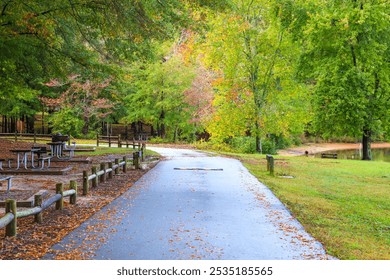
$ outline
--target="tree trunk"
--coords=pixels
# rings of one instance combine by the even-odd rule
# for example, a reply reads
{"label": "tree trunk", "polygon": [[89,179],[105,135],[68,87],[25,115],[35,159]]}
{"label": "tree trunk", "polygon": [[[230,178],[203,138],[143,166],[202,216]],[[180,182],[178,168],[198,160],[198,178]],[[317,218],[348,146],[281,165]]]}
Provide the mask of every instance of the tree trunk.
{"label": "tree trunk", "polygon": [[89,118],[85,116],[84,117],[84,124],[82,128],[82,131],[83,135],[87,135],[89,132]]}
{"label": "tree trunk", "polygon": [[163,109],[160,115],[160,137],[163,139],[165,139],[166,135],[166,130],[164,120],[165,122],[165,112]]}
{"label": "tree trunk", "polygon": [[369,160],[373,159],[371,157],[371,130],[369,129],[364,129],[363,132],[362,144],[363,152],[362,160]]}
{"label": "tree trunk", "polygon": [[10,132],[12,133],[17,132],[17,124],[16,117],[12,117],[10,118],[11,120],[11,130]]}
{"label": "tree trunk", "polygon": [[174,133],[174,143],[177,143],[178,133],[179,127],[177,126],[175,126]]}
{"label": "tree trunk", "polygon": [[41,133],[44,134],[45,134],[45,110],[43,106],[41,116],[42,119],[41,122]]}
{"label": "tree trunk", "polygon": [[255,138],[256,144],[256,152],[262,154],[262,148],[261,139],[259,135],[259,125],[257,121],[256,120],[255,126],[256,140]]}
{"label": "tree trunk", "polygon": [[261,140],[259,136],[257,134],[256,137],[256,152],[261,153],[262,153]]}

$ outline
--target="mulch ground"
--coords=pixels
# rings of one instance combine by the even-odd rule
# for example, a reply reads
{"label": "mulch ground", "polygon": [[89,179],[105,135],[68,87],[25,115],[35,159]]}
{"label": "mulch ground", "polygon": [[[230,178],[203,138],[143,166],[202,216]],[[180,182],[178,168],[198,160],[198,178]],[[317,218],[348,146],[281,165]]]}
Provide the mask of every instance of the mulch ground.
{"label": "mulch ground", "polygon": [[[12,188],[10,194],[5,193],[6,183],[0,186],[0,201],[10,198],[14,199],[18,201],[27,199],[40,190],[44,190],[48,192],[48,196],[55,193],[55,187],[56,183],[63,183],[68,186],[70,180],[75,180],[78,184],[78,196],[76,205],[71,205],[68,199],[65,200],[64,210],[57,211],[53,205],[43,212],[43,222],[38,224],[34,222],[34,216],[17,219],[17,237],[5,237],[5,228],[0,229],[0,259],[5,260],[37,260],[43,257],[49,250],[52,246],[58,242],[70,232],[79,226],[86,220],[103,207],[108,204],[127,190],[156,163],[152,163],[144,169],[140,170],[129,169],[126,173],[121,172],[112,179],[100,184],[95,188],[91,188],[89,194],[85,196],[82,195],[82,174],[83,170],[91,170],[92,166],[102,162],[114,161],[115,158],[122,158],[126,154],[121,155],[115,154],[116,155],[96,156],[88,156],[91,163],[63,162],[53,162],[53,168],[72,167],[71,171],[66,175],[38,175],[22,174],[14,175]],[[13,157],[6,152],[15,148],[31,148],[32,143],[14,142],[0,139],[0,157]],[[78,255],[67,255],[67,259],[80,259]],[[4,216],[4,209],[0,209],[0,217]],[[79,159],[88,159],[81,156],[75,157]]]}

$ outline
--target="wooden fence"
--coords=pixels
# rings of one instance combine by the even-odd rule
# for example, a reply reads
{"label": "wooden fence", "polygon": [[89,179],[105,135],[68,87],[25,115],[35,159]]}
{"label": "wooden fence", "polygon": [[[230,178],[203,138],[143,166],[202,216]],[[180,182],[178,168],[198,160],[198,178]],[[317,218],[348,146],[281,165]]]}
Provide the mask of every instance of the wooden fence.
{"label": "wooden fence", "polygon": [[[55,203],[55,210],[62,210],[64,206],[63,201],[65,197],[70,197],[70,204],[76,204],[77,196],[77,185],[76,181],[70,181],[69,190],[64,191],[63,184],[59,182],[56,186],[56,194],[43,202],[41,193],[34,196],[34,201],[33,208],[21,211],[17,211],[17,201],[10,199],[5,202],[6,214],[0,218],[0,228],[6,228],[6,236],[16,236],[17,232],[17,219],[30,216],[35,216],[34,221],[38,223],[42,223],[42,212]],[[92,187],[97,187],[99,183],[102,183],[109,179],[112,179],[114,174],[119,174],[121,168],[124,174],[127,172],[127,158],[126,156],[121,160],[117,158],[114,162],[102,163],[100,164],[100,168],[98,171],[96,166],[92,167],[91,175],[88,175],[88,171],[83,171],[83,195],[87,195],[90,189],[90,182],[92,182]],[[137,170],[139,169],[142,158],[142,151],[137,151],[133,153],[133,164]]]}
{"label": "wooden fence", "polygon": [[17,211],[16,201],[12,199],[8,199],[6,202],[6,213],[0,220],[0,228],[6,227],[6,236],[16,236],[17,232],[17,219],[30,216],[34,216],[34,221],[38,223],[42,223],[42,212],[48,208],[55,203],[56,210],[63,210],[64,204],[64,197],[70,197],[70,204],[76,204],[77,194],[77,183],[74,181],[70,181],[70,190],[64,191],[62,182],[56,185],[56,194],[43,202],[41,194],[35,195],[34,200],[34,207],[26,210],[21,211]]}
{"label": "wooden fence", "polygon": [[130,146],[134,149],[139,148],[137,149],[142,149],[142,147],[146,145],[145,142],[146,141],[136,140],[135,139],[131,140],[122,138],[121,135],[113,136],[112,135],[106,136],[101,135],[97,134],[96,140],[96,144],[98,148],[101,143],[106,143],[110,148],[114,143],[118,147],[124,147],[129,148]]}
{"label": "wooden fence", "polygon": [[27,141],[32,141],[35,143],[37,143],[37,141],[47,141],[51,142],[52,138],[52,136],[51,134],[47,134],[27,133],[20,133],[17,132],[13,133],[0,133],[0,138],[2,138],[17,141],[22,141],[20,140]]}

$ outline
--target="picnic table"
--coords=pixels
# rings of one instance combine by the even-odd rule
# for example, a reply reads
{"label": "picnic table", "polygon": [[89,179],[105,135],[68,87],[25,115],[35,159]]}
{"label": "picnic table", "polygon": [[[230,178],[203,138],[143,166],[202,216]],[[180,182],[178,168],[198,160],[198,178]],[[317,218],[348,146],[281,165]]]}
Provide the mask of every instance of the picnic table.
{"label": "picnic table", "polygon": [[64,144],[64,142],[50,142],[46,144],[49,145],[51,150],[51,155],[54,157],[61,158],[62,156]]}
{"label": "picnic table", "polygon": [[28,155],[31,155],[31,164],[32,168],[35,168],[34,161],[34,154],[40,151],[40,148],[32,148],[30,149],[17,149],[9,150],[13,153],[17,154],[17,165],[16,170],[20,169],[20,165],[22,164],[24,165],[24,169],[27,169],[28,159]]}
{"label": "picnic table", "polygon": [[[59,141],[57,142],[50,142],[46,144],[50,146],[52,158],[53,157],[55,157],[59,159],[68,159],[72,158],[74,154],[75,144],[75,143],[71,146],[67,147],[66,142]],[[69,152],[69,156],[65,156],[65,152]]]}

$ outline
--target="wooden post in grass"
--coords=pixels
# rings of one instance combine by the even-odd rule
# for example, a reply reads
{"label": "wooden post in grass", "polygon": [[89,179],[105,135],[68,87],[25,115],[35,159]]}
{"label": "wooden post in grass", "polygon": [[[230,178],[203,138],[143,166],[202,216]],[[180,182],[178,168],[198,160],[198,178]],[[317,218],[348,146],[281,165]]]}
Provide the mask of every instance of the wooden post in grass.
{"label": "wooden post in grass", "polygon": [[95,188],[97,187],[98,183],[97,168],[98,167],[94,166],[92,168],[92,174],[96,175],[95,176],[92,180],[92,187]]}
{"label": "wooden post in grass", "polygon": [[16,215],[17,209],[16,204],[16,200],[11,199],[7,199],[9,200],[6,200],[6,213],[12,213],[14,216],[13,220],[6,226],[6,236],[16,236],[17,226],[17,219]]}
{"label": "wooden post in grass", "polygon": [[[38,194],[34,196],[34,206],[37,207],[41,207],[42,203],[42,195],[40,194]],[[42,211],[38,213],[39,214],[34,215],[34,221],[37,223],[42,223]]]}
{"label": "wooden post in grass", "polygon": [[87,195],[89,191],[89,186],[88,173],[87,171],[83,171],[83,195]]}
{"label": "wooden post in grass", "polygon": [[267,167],[267,171],[270,171],[270,159],[271,155],[266,155]]}
{"label": "wooden post in grass", "polygon": [[274,173],[274,158],[275,157],[271,156],[269,158],[269,169],[270,175],[272,175],[273,177]]}
{"label": "wooden post in grass", "polygon": [[69,199],[70,204],[75,205],[77,200],[77,182],[72,180],[71,182],[70,180],[70,189],[71,189],[75,190],[75,194],[74,194],[70,196],[70,201]]}
{"label": "wooden post in grass", "polygon": [[61,194],[61,199],[59,199],[56,203],[56,210],[63,210],[64,205],[63,198],[63,183],[58,183],[56,186],[56,194]]}

